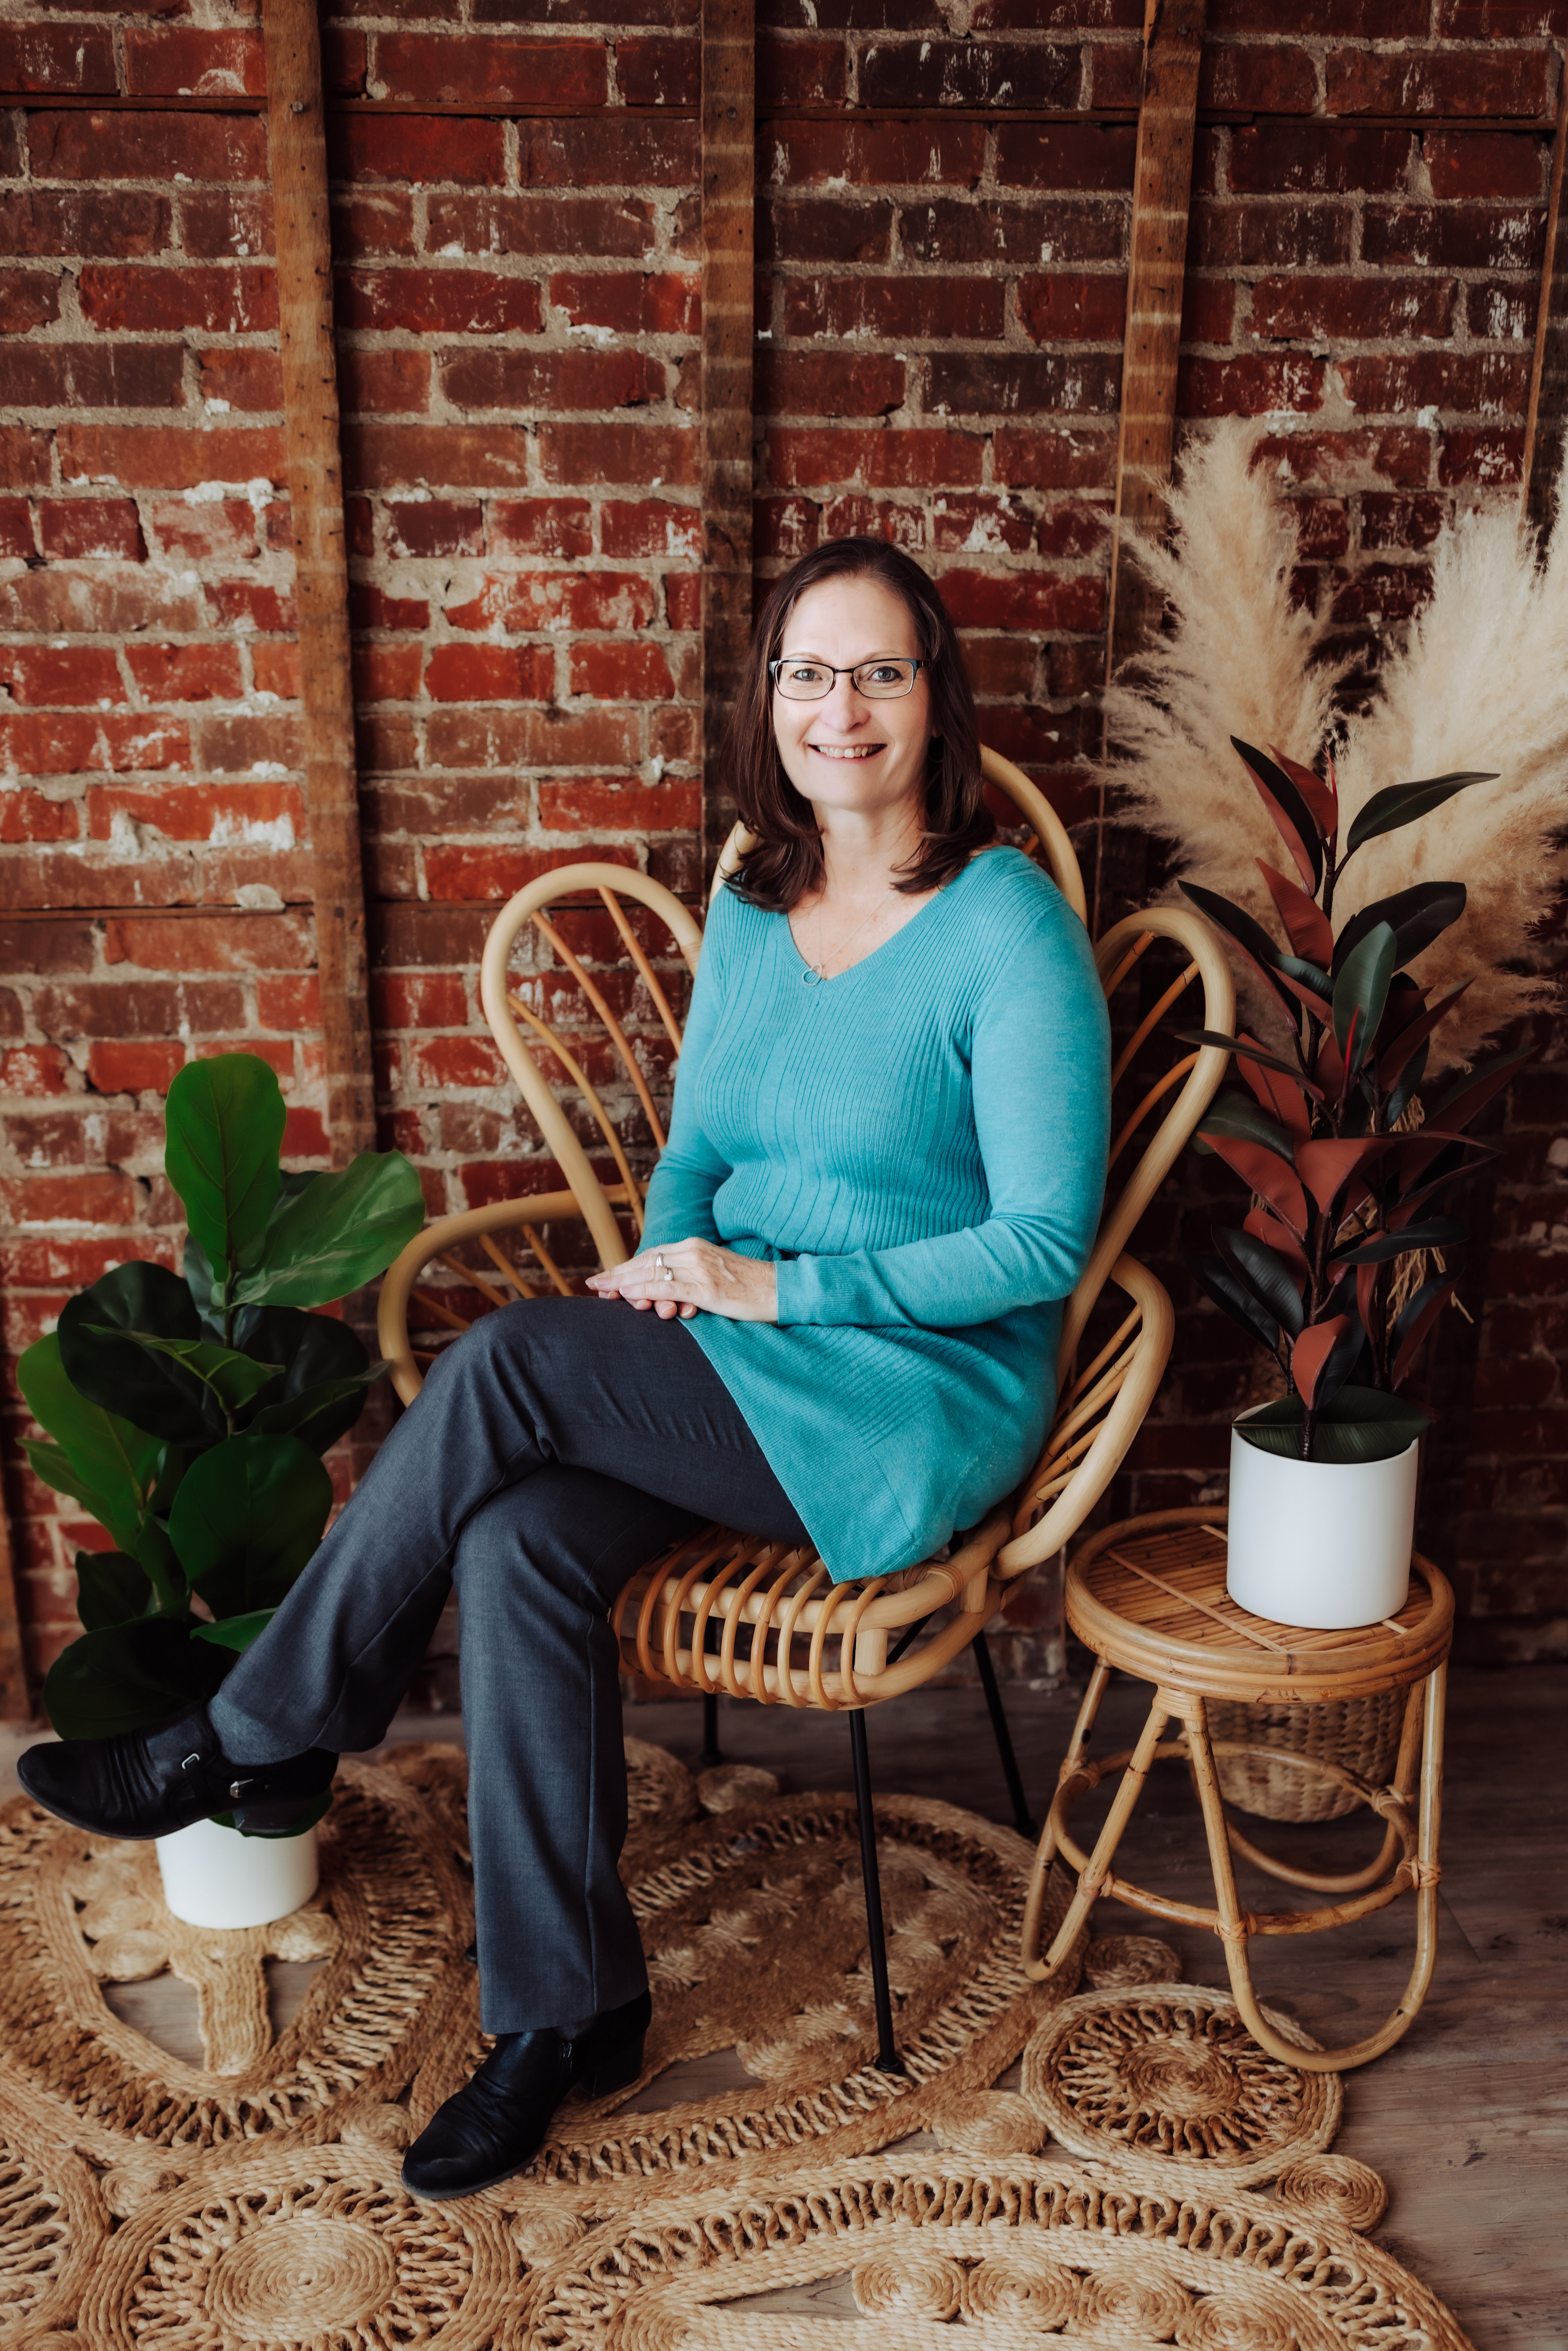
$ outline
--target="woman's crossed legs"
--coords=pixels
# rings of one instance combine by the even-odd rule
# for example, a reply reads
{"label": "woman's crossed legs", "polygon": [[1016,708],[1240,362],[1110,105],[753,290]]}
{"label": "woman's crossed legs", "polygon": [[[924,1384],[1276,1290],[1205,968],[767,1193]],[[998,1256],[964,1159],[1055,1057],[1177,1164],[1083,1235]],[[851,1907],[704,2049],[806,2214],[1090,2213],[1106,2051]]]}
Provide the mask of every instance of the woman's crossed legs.
{"label": "woman's crossed legs", "polygon": [[507,2034],[601,2015],[637,1996],[647,1980],[636,1928],[616,1871],[627,1815],[616,1646],[606,1615],[620,1590],[645,1561],[707,1518],[789,1542],[810,1539],[738,1409],[686,1327],[615,1303],[549,1298],[497,1311],[445,1351],[267,1631],[240,1659],[207,1711],[225,1753],[239,1762],[272,1763],[312,1747],[353,1750],[379,1744],[425,1650],[449,1589],[457,1589],[484,2030]]}

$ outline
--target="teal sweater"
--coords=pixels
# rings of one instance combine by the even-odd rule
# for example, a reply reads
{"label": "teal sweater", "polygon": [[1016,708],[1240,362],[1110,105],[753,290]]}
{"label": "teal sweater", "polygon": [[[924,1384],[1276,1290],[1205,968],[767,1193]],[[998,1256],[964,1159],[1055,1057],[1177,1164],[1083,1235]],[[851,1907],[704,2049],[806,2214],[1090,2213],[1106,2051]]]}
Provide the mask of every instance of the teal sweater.
{"label": "teal sweater", "polygon": [[1037,1458],[1053,1407],[1061,1303],[1084,1270],[1101,1207],[1108,1136],[1108,1022],[1086,932],[1049,880],[1016,850],[984,852],[880,948],[827,984],[809,985],[786,917],[716,893],[678,1071],[669,1144],[650,1186],[644,1248],[697,1237],[778,1265],[778,1325],[699,1315],[686,1325],[737,1402],[835,1581],[893,1572],[919,1562],[1011,1490]]}

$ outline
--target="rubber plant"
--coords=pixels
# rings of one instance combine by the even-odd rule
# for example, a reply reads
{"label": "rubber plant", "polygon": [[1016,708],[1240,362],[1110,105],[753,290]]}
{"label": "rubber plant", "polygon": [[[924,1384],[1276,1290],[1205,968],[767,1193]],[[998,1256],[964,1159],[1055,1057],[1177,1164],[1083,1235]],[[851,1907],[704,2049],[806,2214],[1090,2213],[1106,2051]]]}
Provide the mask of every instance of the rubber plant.
{"label": "rubber plant", "polygon": [[1447,1251],[1465,1237],[1462,1223],[1444,1210],[1444,1194],[1490,1151],[1466,1132],[1531,1049],[1501,1053],[1471,1067],[1427,1102],[1420,1092],[1432,1035],[1471,983],[1462,979],[1433,1001],[1406,967],[1463,914],[1467,891],[1460,881],[1426,881],[1364,907],[1335,931],[1334,888],[1365,842],[1415,822],[1487,775],[1468,771],[1385,787],[1366,800],[1340,845],[1340,814],[1332,758],[1326,775],[1232,739],[1283,842],[1297,879],[1258,859],[1285,939],[1283,946],[1248,912],[1210,890],[1183,883],[1185,893],[1225,935],[1277,999],[1290,1041],[1278,1052],[1255,1037],[1189,1031],[1186,1039],[1231,1050],[1247,1090],[1226,1089],[1214,1102],[1198,1134],[1254,1196],[1240,1228],[1215,1228],[1213,1253],[1188,1253],[1187,1266],[1207,1293],[1276,1360],[1286,1394],[1236,1425],[1247,1441],[1281,1456],[1343,1463],[1385,1459],[1406,1450],[1430,1417],[1399,1395],[1426,1337],[1456,1287],[1447,1271],[1409,1283],[1414,1252]]}
{"label": "rubber plant", "polygon": [[165,1170],[188,1217],[183,1274],[141,1260],[119,1265],[67,1303],[55,1332],[28,1348],[18,1365],[22,1394],[47,1437],[26,1447],[37,1475],[82,1505],[110,1535],[113,1549],[77,1552],[78,1611],[84,1630],[49,1669],[42,1697],[61,1737],[93,1737],[152,1726],[213,1694],[237,1656],[264,1627],[320,1541],[334,1498],[322,1454],[353,1425],[381,1372],[347,1323],[319,1310],[380,1274],[422,1226],[424,1209],[416,1172],[400,1153],[362,1154],[342,1173],[286,1174],[280,1165],[286,1107],[273,1070],[257,1057],[235,1052],[187,1065],[167,1095]]}

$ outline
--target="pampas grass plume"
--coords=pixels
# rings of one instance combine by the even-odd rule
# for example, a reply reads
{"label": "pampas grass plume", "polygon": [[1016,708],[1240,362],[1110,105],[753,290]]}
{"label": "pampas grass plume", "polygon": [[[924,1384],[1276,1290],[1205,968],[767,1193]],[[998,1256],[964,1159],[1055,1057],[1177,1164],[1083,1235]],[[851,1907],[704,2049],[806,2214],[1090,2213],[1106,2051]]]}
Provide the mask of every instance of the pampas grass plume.
{"label": "pampas grass plume", "polygon": [[[1336,761],[1343,838],[1356,811],[1385,785],[1469,768],[1499,770],[1497,782],[1469,787],[1436,812],[1358,851],[1340,883],[1333,913],[1336,930],[1365,904],[1425,880],[1462,879],[1469,893],[1466,914],[1413,965],[1415,977],[1440,992],[1465,977],[1474,984],[1433,1037],[1428,1075],[1469,1061],[1501,1026],[1550,999],[1550,982],[1501,967],[1522,961],[1565,876],[1562,829],[1568,820],[1568,514],[1560,518],[1542,564],[1511,511],[1473,513],[1442,534],[1433,552],[1434,596],[1383,664],[1371,708],[1351,724]],[[1176,844],[1181,875],[1242,904],[1276,937],[1280,928],[1255,861],[1291,871],[1288,855],[1229,739],[1233,737],[1317,766],[1338,725],[1334,699],[1350,663],[1327,650],[1328,613],[1291,604],[1298,520],[1254,461],[1265,427],[1232,419],[1188,449],[1170,496],[1171,544],[1129,531],[1124,547],[1166,598],[1170,632],[1141,653],[1107,691],[1105,708],[1113,757],[1100,772],[1153,830]],[[1278,1028],[1270,997],[1241,977],[1249,1017]]]}

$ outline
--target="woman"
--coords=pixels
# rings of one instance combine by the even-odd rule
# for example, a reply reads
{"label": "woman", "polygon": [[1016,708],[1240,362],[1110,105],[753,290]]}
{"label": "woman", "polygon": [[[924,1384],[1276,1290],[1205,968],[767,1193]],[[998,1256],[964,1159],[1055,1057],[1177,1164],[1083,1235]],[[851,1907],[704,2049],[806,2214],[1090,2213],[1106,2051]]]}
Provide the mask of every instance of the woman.
{"label": "woman", "polygon": [[669,1144],[650,1187],[643,1249],[589,1285],[604,1302],[548,1298],[490,1315],[444,1354],[276,1617],[207,1706],[157,1731],[31,1749],[20,1774],[36,1799],[94,1832],[151,1838],[230,1806],[241,1826],[282,1830],[329,1780],[339,1752],[380,1742],[454,1584],[459,1599],[483,2024],[496,2049],[408,2151],[404,2184],[430,2199],[469,2194],[528,2165],[570,2088],[603,2095],[636,2078],[651,2006],[638,1932],[616,1870],[627,1814],[612,1603],[645,1560],[707,1519],[819,1551],[835,1580],[903,1569],[983,1515],[1028,1469],[1044,1437],[1061,1304],[1087,1261],[1101,1201],[1107,1134],[1106,1018],[1085,935],[1048,879],[1015,851],[990,848],[972,701],[951,622],[920,568],[878,540],[843,539],[809,555],[777,584],[761,616],[731,736],[737,799],[757,844],[711,911],[680,1069]]}

